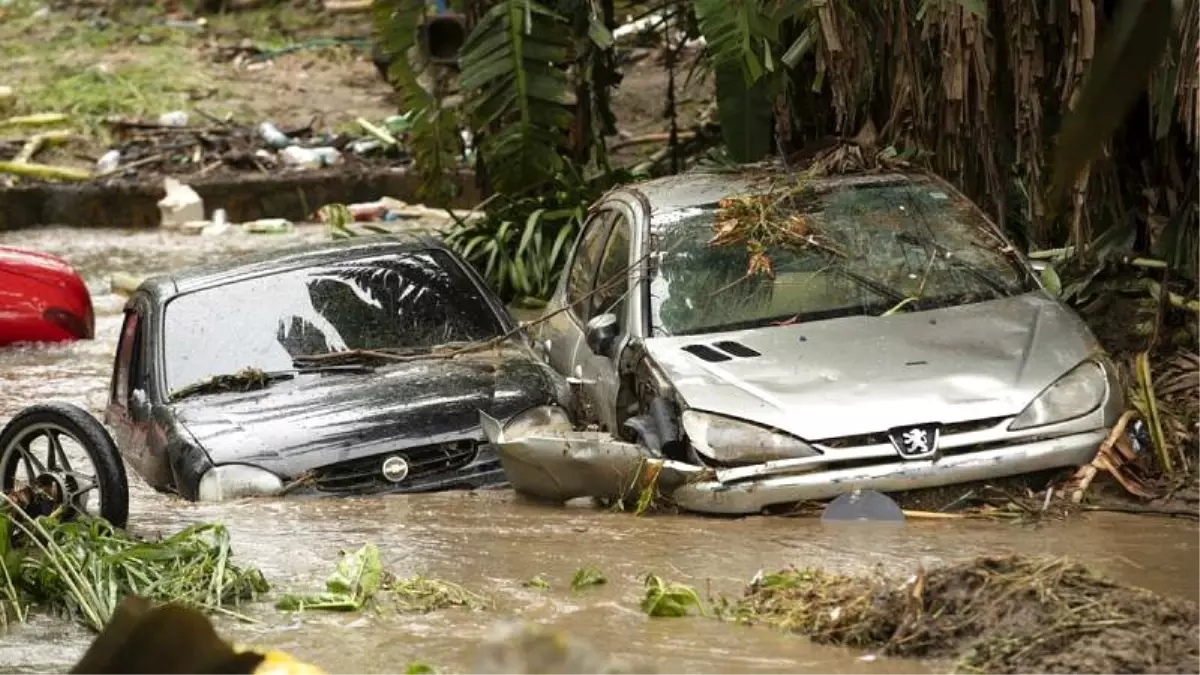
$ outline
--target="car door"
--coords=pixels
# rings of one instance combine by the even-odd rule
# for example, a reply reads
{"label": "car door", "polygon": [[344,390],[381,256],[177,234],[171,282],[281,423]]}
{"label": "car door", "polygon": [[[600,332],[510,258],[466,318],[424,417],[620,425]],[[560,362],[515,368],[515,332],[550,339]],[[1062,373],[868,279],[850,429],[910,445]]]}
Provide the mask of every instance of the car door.
{"label": "car door", "polygon": [[545,320],[539,333],[542,348],[552,368],[575,381],[582,377],[582,371],[576,372],[574,360],[578,346],[584,339],[583,327],[586,323],[587,297],[593,287],[596,267],[611,228],[614,212],[610,209],[599,209],[585,222],[563,276],[555,302],[548,309],[549,317]]}
{"label": "car door", "polygon": [[584,335],[587,321],[606,313],[612,313],[617,319],[617,338],[609,355],[594,353],[585,339],[579,340],[575,349],[574,366],[580,380],[580,396],[586,407],[592,411],[599,425],[614,434],[618,432],[616,403],[620,384],[618,370],[621,350],[628,341],[630,321],[630,271],[633,236],[632,213],[624,203],[616,203],[611,208],[613,217],[601,256],[596,262],[593,285],[584,304],[584,311],[577,317],[582,320],[580,331]]}
{"label": "car door", "polygon": [[[149,432],[151,422],[149,418],[150,404],[148,397],[148,360],[146,335],[148,328],[146,304],[136,301],[127,306],[118,344],[106,417],[122,456],[157,487],[169,480],[169,469],[164,456],[155,456],[150,447]],[[165,481],[156,484],[155,479]]]}

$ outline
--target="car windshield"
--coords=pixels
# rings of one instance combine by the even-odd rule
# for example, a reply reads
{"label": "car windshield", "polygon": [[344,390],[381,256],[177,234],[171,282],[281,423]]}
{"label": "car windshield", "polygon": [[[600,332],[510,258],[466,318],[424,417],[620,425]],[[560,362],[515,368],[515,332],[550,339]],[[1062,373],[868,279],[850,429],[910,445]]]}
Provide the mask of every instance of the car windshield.
{"label": "car windshield", "polygon": [[182,295],[167,303],[164,322],[164,356],[168,391],[175,391],[210,378],[251,368],[269,372],[291,369],[297,357],[349,350],[423,350],[447,343],[484,341],[501,335],[504,327],[473,282],[450,256],[436,248],[365,258],[266,275]]}
{"label": "car windshield", "polygon": [[727,213],[717,204],[671,212],[655,218],[657,238],[650,279],[652,326],[655,335],[686,335],[852,316],[921,310],[983,301],[1020,294],[1037,286],[970,204],[929,182],[842,184],[820,190],[812,189],[793,201],[770,222],[791,222],[802,235],[759,247],[753,241],[761,232],[725,244],[712,241],[719,232],[718,220]]}

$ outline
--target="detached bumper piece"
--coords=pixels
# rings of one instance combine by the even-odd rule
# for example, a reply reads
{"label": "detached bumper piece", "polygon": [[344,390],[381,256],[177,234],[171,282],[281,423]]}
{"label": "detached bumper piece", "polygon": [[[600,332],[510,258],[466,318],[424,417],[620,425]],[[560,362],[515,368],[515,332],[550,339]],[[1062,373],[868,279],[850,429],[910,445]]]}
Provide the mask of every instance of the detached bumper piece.
{"label": "detached bumper piece", "polygon": [[892,449],[890,457],[880,455],[880,445],[815,457],[716,470],[662,458],[641,445],[621,441],[604,432],[525,428],[510,433],[501,422],[483,415],[482,427],[496,449],[512,487],[521,494],[559,503],[579,497],[618,499],[636,496],[650,481],[657,481],[658,491],[679,507],[693,512],[733,515],[756,514],[771,506],[832,498],[858,489],[897,492],[991,479],[1089,463],[1108,432],[1103,429],[1048,439],[1035,439],[989,448],[947,448],[946,453],[930,459],[904,460]]}

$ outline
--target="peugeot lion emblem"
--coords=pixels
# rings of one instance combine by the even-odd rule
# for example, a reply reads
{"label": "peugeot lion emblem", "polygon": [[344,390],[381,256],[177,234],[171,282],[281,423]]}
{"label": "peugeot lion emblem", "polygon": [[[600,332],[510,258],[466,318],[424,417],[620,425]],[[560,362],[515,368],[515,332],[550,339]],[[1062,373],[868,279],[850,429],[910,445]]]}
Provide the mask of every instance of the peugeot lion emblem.
{"label": "peugeot lion emblem", "polygon": [[922,425],[895,429],[890,432],[889,436],[899,455],[904,459],[928,459],[936,456],[938,452],[939,426],[935,424]]}

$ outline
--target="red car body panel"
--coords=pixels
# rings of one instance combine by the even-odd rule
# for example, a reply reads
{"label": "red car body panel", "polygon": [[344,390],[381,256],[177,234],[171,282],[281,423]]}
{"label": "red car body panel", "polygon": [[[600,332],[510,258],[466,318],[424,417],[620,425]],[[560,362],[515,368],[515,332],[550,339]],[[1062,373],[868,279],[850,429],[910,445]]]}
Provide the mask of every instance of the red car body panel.
{"label": "red car body panel", "polygon": [[76,271],[65,261],[55,256],[40,252],[0,246],[0,346],[21,342],[60,342],[94,338],[94,320],[93,307],[88,289]]}

